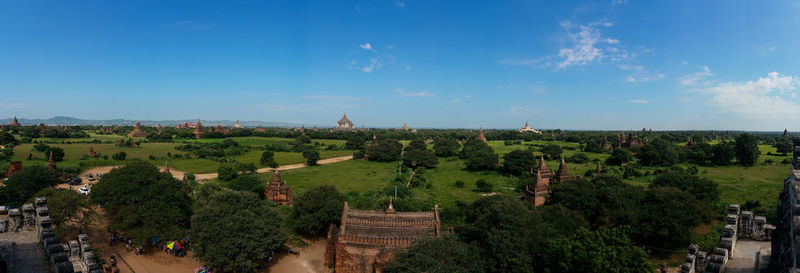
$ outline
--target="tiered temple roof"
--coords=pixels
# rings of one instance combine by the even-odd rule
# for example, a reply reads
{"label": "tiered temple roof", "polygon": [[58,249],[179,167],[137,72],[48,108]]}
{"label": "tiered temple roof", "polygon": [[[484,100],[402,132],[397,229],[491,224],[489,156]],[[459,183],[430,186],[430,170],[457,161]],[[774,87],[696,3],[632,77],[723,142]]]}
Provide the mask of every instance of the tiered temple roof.
{"label": "tiered temple roof", "polygon": [[483,133],[482,128],[480,128],[479,131],[478,136],[475,138],[482,140],[483,142],[487,142],[487,140]]}
{"label": "tiered temple roof", "polygon": [[339,121],[338,120],[336,127],[335,126],[334,130],[351,130],[355,129],[354,125],[349,119],[346,114],[345,112],[343,116]]}
{"label": "tiered temple roof", "polygon": [[49,155],[49,159],[47,165],[48,168],[51,169],[56,169],[56,164],[54,160],[53,151],[51,150]]}
{"label": "tiered temple roof", "polygon": [[19,126],[21,125],[18,121],[16,116],[15,115],[10,125],[11,126]]}
{"label": "tiered temple roof", "polygon": [[279,205],[292,205],[292,192],[286,182],[282,180],[277,169],[275,169],[272,181],[267,183],[265,189],[264,193],[266,198],[275,203]]}
{"label": "tiered temple roof", "polygon": [[137,121],[136,125],[134,129],[134,130],[129,133],[128,132],[128,137],[145,137],[148,135],[142,129],[142,127],[139,121]]}
{"label": "tiered temple roof", "polygon": [[530,127],[528,122],[526,120],[526,122],[523,128],[519,129],[519,132],[532,132],[536,133],[541,134],[541,131],[536,130]]}
{"label": "tiered temple roof", "polygon": [[332,225],[328,235],[328,245],[326,249],[326,264],[334,266],[337,273],[373,272],[381,272],[386,263],[392,259],[396,251],[407,247],[420,238],[441,236],[440,221],[437,204],[432,212],[396,212],[393,206],[393,202],[390,197],[388,208],[384,211],[368,211],[351,209],[345,201],[340,227]]}
{"label": "tiered temple roof", "polygon": [[196,139],[200,139],[205,133],[202,128],[202,125],[199,119],[198,120],[198,121],[193,132],[195,134],[196,138]]}

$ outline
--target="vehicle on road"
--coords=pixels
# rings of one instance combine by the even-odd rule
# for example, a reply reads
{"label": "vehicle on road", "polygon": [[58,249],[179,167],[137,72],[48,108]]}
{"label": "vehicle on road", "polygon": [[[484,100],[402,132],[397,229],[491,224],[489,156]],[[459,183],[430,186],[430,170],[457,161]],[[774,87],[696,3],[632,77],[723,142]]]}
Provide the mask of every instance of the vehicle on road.
{"label": "vehicle on road", "polygon": [[78,185],[82,184],[82,179],[78,177],[76,177],[74,178],[67,183],[70,185]]}
{"label": "vehicle on road", "polygon": [[85,186],[84,186],[80,188],[79,189],[80,194],[88,196],[90,192],[90,190]]}

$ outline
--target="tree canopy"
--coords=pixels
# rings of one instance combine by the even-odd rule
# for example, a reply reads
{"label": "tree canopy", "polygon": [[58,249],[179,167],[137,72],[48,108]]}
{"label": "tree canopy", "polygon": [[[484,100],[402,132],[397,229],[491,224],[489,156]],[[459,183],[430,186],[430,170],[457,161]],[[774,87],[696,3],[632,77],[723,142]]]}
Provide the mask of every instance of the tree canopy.
{"label": "tree canopy", "polygon": [[497,165],[499,160],[498,155],[488,144],[478,139],[469,139],[464,145],[461,152],[461,157],[466,159],[465,165],[467,169],[472,171],[483,170],[493,170]]}
{"label": "tree canopy", "polygon": [[545,246],[543,266],[551,272],[578,273],[599,273],[612,272],[627,273],[654,272],[647,259],[647,252],[641,247],[635,245],[629,238],[625,229],[616,228],[612,229],[600,228],[594,231],[590,231],[584,228],[580,228],[572,236],[559,238],[548,242]]}
{"label": "tree canopy", "polygon": [[219,190],[197,201],[197,206],[192,219],[191,237],[197,244],[194,250],[194,256],[211,267],[225,271],[248,272],[256,272],[259,262],[267,260],[286,240],[286,235],[280,231],[281,218],[277,211],[258,198],[255,194],[247,192],[227,190]]}
{"label": "tree canopy", "polygon": [[453,272],[474,273],[480,273],[484,272],[480,257],[477,255],[478,251],[473,247],[458,240],[456,236],[447,235],[440,238],[425,238],[417,241],[409,247],[402,251],[396,254],[395,258],[387,264],[385,271],[391,273],[401,273],[405,272],[412,273],[420,272],[437,273],[449,273]]}
{"label": "tree canopy", "polygon": [[757,163],[760,152],[758,148],[758,140],[752,135],[748,133],[743,133],[736,137],[735,146],[736,156],[737,160],[741,165],[746,166],[752,166]]}
{"label": "tree canopy", "polygon": [[381,141],[376,145],[371,146],[367,148],[369,156],[368,159],[372,161],[376,161],[385,162],[395,161],[399,160],[403,145],[396,140],[392,139],[387,139],[382,141]]}
{"label": "tree canopy", "polygon": [[[92,205],[88,202],[87,198],[75,191],[70,189],[45,188],[34,195],[34,197],[46,197],[49,215],[57,229],[62,231],[68,228],[73,227],[87,228],[91,223],[97,219],[97,213],[92,209]],[[33,199],[28,201],[32,203]]]}
{"label": "tree canopy", "polygon": [[60,183],[58,176],[53,170],[43,166],[34,165],[25,167],[19,172],[13,175],[5,182],[5,186],[0,188],[0,204],[6,204],[15,206],[19,206],[38,192],[43,189],[49,187],[54,186]]}
{"label": "tree canopy", "polygon": [[615,148],[610,157],[605,160],[606,164],[610,165],[614,165],[618,166],[629,162],[634,159],[634,158],[631,153],[631,152],[626,149],[622,148]]}
{"label": "tree canopy", "polygon": [[136,243],[144,243],[152,236],[159,236],[163,238],[177,238],[185,231],[184,227],[189,217],[191,205],[191,199],[182,191],[183,183],[168,174],[159,172],[158,168],[149,163],[136,161],[121,168],[117,168],[104,175],[102,179],[93,186],[91,194],[91,200],[105,207],[114,221],[111,227],[126,232]]}
{"label": "tree canopy", "polygon": [[441,137],[437,137],[433,142],[433,149],[436,156],[443,157],[448,157],[457,155],[458,151],[461,147],[457,140],[451,138]]}
{"label": "tree canopy", "polygon": [[508,153],[503,156],[503,168],[502,168],[505,173],[516,175],[521,175],[529,173],[531,169],[535,164],[535,159],[533,153],[527,150],[516,149]]}
{"label": "tree canopy", "polygon": [[306,192],[294,198],[292,207],[293,211],[293,226],[295,231],[302,234],[320,235],[326,233],[331,223],[339,223],[342,216],[343,205],[345,200],[344,196],[332,185],[321,185],[313,187]]}
{"label": "tree canopy", "polygon": [[720,194],[717,183],[710,179],[691,174],[682,170],[671,170],[657,176],[650,185],[650,187],[675,187],[693,194],[698,200],[705,202],[710,206],[719,200]]}

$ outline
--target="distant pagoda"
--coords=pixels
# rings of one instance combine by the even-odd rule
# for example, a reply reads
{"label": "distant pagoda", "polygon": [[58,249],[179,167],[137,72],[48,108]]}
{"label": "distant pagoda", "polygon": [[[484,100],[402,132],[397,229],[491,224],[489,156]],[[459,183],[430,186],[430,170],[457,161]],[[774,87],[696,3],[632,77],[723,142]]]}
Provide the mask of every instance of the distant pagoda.
{"label": "distant pagoda", "polygon": [[21,126],[21,125],[18,121],[16,116],[15,115],[10,125],[11,126]]}
{"label": "distant pagoda", "polygon": [[350,121],[345,112],[343,116],[339,121],[338,120],[336,127],[333,129],[336,131],[351,131],[355,129],[353,122]]}
{"label": "distant pagoda", "polygon": [[196,138],[196,139],[200,139],[205,133],[202,128],[202,125],[199,119],[198,120],[198,121],[193,132],[195,134]]}
{"label": "distant pagoda", "polygon": [[479,130],[478,136],[476,138],[483,141],[483,142],[487,142],[487,140],[483,133],[482,128],[481,127]]}
{"label": "distant pagoda", "polygon": [[234,127],[235,128],[242,128],[241,124],[240,124],[239,120],[236,120]]}
{"label": "distant pagoda", "polygon": [[139,121],[137,121],[136,125],[133,131],[132,131],[127,134],[128,137],[145,137],[147,136],[146,132],[144,132],[141,125]]}
{"label": "distant pagoda", "polygon": [[528,122],[526,120],[526,122],[523,128],[519,129],[519,132],[531,132],[539,134],[541,134],[541,131],[536,130],[530,127]]}

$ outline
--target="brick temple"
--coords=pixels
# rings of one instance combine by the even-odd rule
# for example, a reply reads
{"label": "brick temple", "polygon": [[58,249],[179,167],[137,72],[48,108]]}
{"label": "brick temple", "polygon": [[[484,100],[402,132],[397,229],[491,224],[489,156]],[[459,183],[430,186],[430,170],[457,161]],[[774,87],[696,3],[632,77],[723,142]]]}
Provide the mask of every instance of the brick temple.
{"label": "brick temple", "polygon": [[393,258],[396,251],[407,247],[420,238],[441,236],[440,221],[437,204],[431,212],[395,212],[391,198],[388,208],[384,211],[367,211],[350,209],[348,203],[344,203],[343,213],[340,228],[332,224],[329,230],[325,256],[326,265],[333,267],[337,273],[362,273],[382,272],[386,264]]}
{"label": "brick temple", "polygon": [[267,183],[265,189],[264,193],[266,198],[275,203],[279,205],[292,205],[292,192],[285,181],[282,180],[277,169],[275,169],[272,181]]}

